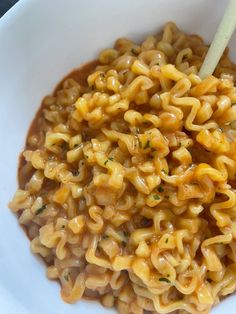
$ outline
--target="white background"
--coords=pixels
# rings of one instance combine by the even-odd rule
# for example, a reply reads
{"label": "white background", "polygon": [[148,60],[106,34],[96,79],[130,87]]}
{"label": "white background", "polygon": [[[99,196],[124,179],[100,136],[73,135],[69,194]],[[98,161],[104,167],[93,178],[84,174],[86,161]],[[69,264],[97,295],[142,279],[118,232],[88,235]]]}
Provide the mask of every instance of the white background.
{"label": "white background", "polygon": [[[75,305],[67,305],[61,301],[59,285],[46,279],[44,265],[34,256],[30,253],[29,242],[24,233],[18,225],[15,217],[6,207],[16,188],[17,157],[23,146],[26,133],[30,122],[39,106],[44,95],[50,93],[63,76],[73,69],[96,57],[98,52],[103,48],[111,46],[117,37],[126,36],[139,40],[148,34],[160,31],[166,21],[173,20],[186,32],[200,34],[206,41],[210,42],[227,1],[221,0],[91,0],[22,0],[0,20],[0,150],[0,301],[0,314],[65,314],[69,313],[92,314],[96,309],[97,314],[111,312],[95,303],[82,301]],[[228,298],[212,312],[220,314],[224,312],[228,314],[235,313],[236,301],[236,295]],[[235,35],[232,41],[232,45],[236,43]]]}

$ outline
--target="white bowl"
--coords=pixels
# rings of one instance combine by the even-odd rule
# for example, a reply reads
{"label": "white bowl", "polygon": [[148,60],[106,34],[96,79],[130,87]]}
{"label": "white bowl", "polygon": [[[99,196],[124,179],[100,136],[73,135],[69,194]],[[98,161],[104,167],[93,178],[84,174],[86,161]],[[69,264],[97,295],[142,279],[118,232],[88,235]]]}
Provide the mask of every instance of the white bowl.
{"label": "white bowl", "polygon": [[[94,59],[102,48],[111,46],[118,37],[125,36],[138,40],[150,33],[155,33],[161,29],[165,22],[170,20],[174,21],[186,32],[200,34],[206,41],[210,42],[227,2],[226,0],[101,0],[33,0],[22,0],[0,20],[0,115],[2,119],[0,125],[0,142],[2,146],[0,157],[0,259],[0,314],[7,314],[62,314],[84,313],[112,313],[112,310],[107,310],[95,302],[81,301],[74,305],[65,304],[60,297],[60,289],[57,283],[49,281],[45,275],[45,266],[29,251],[29,241],[18,224],[16,218],[7,207],[7,203],[11,198],[17,186],[16,177],[18,156],[23,147],[29,125],[38,108],[43,97],[52,91],[55,86],[68,72],[86,62]],[[212,313],[235,313],[236,301],[236,296],[231,296],[214,309]],[[236,57],[236,49],[230,53],[232,57]],[[231,42],[231,46],[236,43],[236,35]]]}

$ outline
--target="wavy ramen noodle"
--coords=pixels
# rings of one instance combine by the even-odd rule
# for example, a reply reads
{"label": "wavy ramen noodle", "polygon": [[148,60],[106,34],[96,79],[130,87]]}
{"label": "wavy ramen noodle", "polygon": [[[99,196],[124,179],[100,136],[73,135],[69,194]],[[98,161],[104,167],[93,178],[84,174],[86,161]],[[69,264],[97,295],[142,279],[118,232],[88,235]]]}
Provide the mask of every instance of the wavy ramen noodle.
{"label": "wavy ramen noodle", "polygon": [[234,84],[236,68],[224,53],[214,75],[201,80],[197,74],[208,48],[199,36],[183,34],[173,23],[168,23],[161,34],[149,36],[139,45],[125,38],[117,39],[114,48],[103,50],[99,56],[99,61],[81,69],[76,75],[66,78],[54,94],[45,98],[41,109],[35,119],[28,137],[19,171],[20,186],[9,207],[18,214],[20,224],[24,225],[30,238],[32,252],[41,255],[48,265],[47,276],[51,279],[59,279],[61,286],[61,297],[67,302],[72,303],[84,297],[99,298],[105,307],[115,306],[120,313],[206,313],[223,298],[236,290],[236,105],[236,91]]}

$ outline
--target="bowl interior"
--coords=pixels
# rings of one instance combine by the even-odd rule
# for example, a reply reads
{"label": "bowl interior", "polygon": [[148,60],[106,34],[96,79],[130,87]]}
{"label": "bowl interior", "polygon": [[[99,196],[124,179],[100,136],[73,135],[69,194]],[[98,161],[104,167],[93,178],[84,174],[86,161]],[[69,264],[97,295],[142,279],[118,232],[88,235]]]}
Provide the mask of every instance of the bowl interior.
{"label": "bowl interior", "polygon": [[[8,209],[7,205],[16,188],[16,177],[18,156],[23,147],[26,134],[30,123],[44,96],[52,91],[56,84],[71,70],[95,58],[101,49],[112,46],[117,37],[129,37],[135,40],[140,40],[148,34],[156,34],[167,21],[174,21],[184,32],[200,34],[206,42],[210,42],[227,2],[226,0],[128,0],[88,0],[84,1],[72,0],[68,1],[60,0],[22,0],[0,20],[0,67],[1,71],[0,80],[0,115],[3,119],[0,125],[0,141],[2,145],[0,168],[1,177],[0,184],[0,247],[1,251],[0,260],[1,273],[0,288],[1,313],[32,313],[36,314],[49,313],[65,314],[82,313],[110,313],[114,310],[107,310],[93,302],[82,301],[75,305],[65,304],[60,298],[59,284],[46,280],[44,265],[39,259],[31,254],[29,248],[29,241],[19,226],[15,217]],[[236,305],[236,297],[229,297],[220,305],[212,313],[222,313],[222,309],[232,314]],[[236,50],[231,51],[231,57],[236,60]],[[236,42],[235,34],[231,41],[231,48]]]}

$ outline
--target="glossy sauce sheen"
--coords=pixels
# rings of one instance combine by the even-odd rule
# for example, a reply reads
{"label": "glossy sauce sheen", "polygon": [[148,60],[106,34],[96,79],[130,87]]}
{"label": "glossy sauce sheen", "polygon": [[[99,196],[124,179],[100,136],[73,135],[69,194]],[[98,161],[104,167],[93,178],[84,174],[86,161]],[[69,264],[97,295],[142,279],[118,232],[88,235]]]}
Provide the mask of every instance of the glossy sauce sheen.
{"label": "glossy sauce sheen", "polygon": [[[64,81],[69,78],[71,78],[77,82],[82,86],[87,86],[87,78],[90,73],[92,73],[99,62],[95,60],[83,65],[79,68],[74,70],[64,77],[61,81],[56,87],[52,95],[55,96],[58,90],[60,90]],[[43,114],[43,110],[45,106],[44,103],[44,98],[32,122],[28,131],[25,143],[25,149],[35,149],[29,144],[28,139],[29,137],[39,132],[42,120],[44,120]],[[18,170],[17,174],[19,187],[23,189],[25,185],[33,173],[33,170],[26,175],[22,175],[20,170],[21,170],[23,166],[27,163],[22,153],[19,155]],[[83,299],[90,301],[94,301],[97,299],[97,295],[93,296],[90,292],[83,296]],[[26,227],[22,226],[23,230],[30,240],[31,240]],[[42,258],[42,260],[47,266],[51,263],[47,263],[45,259]]]}
{"label": "glossy sauce sheen", "polygon": [[[64,77],[56,87],[53,93],[54,97],[59,89],[60,90],[64,81],[69,78],[72,78],[82,86],[87,86],[87,78],[89,74],[93,72],[96,67],[99,63],[97,60],[95,60],[83,65],[79,68],[74,70]],[[36,114],[32,122],[28,131],[25,143],[25,148],[23,149],[35,149],[28,143],[28,138],[33,135],[38,133],[40,129],[41,124],[44,119],[43,114],[43,110],[45,106],[42,100],[41,105]],[[19,157],[18,170],[18,183],[20,188],[24,188],[25,184],[29,180],[31,173],[30,174],[26,176],[22,176],[20,170],[26,163],[25,159],[21,153]]]}
{"label": "glossy sauce sheen", "polygon": [[106,307],[116,307],[120,314],[175,313],[207,314],[220,299],[236,291],[236,201],[234,185],[236,174],[236,92],[235,88],[236,68],[225,52],[214,74],[203,81],[197,75],[208,47],[199,36],[184,34],[172,23],[168,23],[161,34],[147,37],[141,44],[125,39],[118,39],[113,47],[99,53],[99,65],[95,62],[87,65],[67,76],[58,86],[53,94],[45,98],[39,111],[31,126],[23,155],[26,161],[20,165],[19,174],[20,186],[9,205],[13,212],[18,214],[20,224],[27,229],[27,233],[31,241],[31,252],[41,255],[47,264],[47,278],[61,281],[61,296],[65,302],[74,303],[84,297],[95,297]]}

